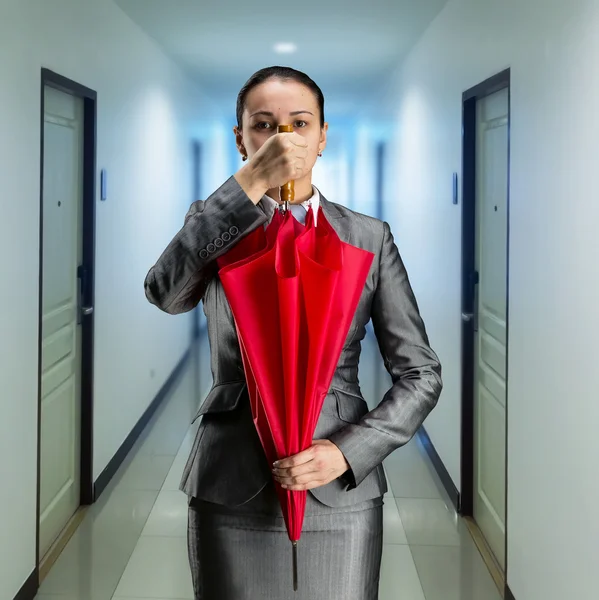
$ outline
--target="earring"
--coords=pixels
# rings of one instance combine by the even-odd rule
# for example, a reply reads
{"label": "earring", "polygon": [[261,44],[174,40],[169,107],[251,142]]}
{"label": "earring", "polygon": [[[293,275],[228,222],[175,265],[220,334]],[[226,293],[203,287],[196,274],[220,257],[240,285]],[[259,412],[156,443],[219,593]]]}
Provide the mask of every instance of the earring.
{"label": "earring", "polygon": [[322,151],[319,151],[318,154],[319,157],[322,157],[323,153],[322,155]]}
{"label": "earring", "polygon": [[242,155],[242,161],[246,161],[248,157],[246,155]]}

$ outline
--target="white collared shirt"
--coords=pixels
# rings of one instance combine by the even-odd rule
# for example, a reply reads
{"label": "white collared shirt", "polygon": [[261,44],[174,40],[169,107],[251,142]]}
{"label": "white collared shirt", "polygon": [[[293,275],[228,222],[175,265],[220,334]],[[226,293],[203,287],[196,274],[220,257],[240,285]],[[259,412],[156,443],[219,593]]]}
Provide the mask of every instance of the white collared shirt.
{"label": "white collared shirt", "polygon": [[[306,201],[300,204],[290,204],[289,209],[293,215],[300,223],[305,224],[306,215],[310,206],[312,206],[314,217],[314,222],[316,225],[316,220],[320,203],[320,194],[318,189],[313,184],[312,189],[314,194]],[[262,196],[263,205],[267,212],[270,221],[279,205],[274,199],[267,195]]]}

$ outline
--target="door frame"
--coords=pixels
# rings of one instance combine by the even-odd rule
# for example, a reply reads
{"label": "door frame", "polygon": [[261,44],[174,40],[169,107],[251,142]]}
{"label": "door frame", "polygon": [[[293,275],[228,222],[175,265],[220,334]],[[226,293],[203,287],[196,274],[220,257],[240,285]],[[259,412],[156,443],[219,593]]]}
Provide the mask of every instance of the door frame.
{"label": "door frame", "polygon": [[[39,288],[38,311],[38,412],[37,435],[37,479],[36,570],[39,570],[40,532],[41,446],[42,355],[43,270],[44,266],[43,246],[44,159],[44,137],[45,87],[48,86],[82,99],[84,106],[83,129],[83,204],[82,225],[83,229],[82,268],[77,274],[80,280],[83,302],[87,306],[94,306],[95,292],[95,216],[97,117],[97,93],[90,89],[48,69],[42,68],[41,73],[40,152],[40,212],[39,235]],[[80,476],[81,482],[80,505],[88,505],[94,502],[93,487],[93,375],[94,353],[94,312],[82,318],[81,397],[81,442],[80,453],[81,463]]]}
{"label": "door frame", "polygon": [[[501,90],[508,89],[508,187],[507,210],[507,237],[506,241],[507,259],[507,295],[508,301],[506,309],[507,324],[506,339],[506,347],[509,347],[509,250],[510,228],[510,180],[511,162],[510,157],[511,135],[511,70],[508,68],[463,93],[462,104],[462,244],[462,315],[474,315],[475,290],[478,283],[478,274],[475,269],[476,217],[475,213],[476,199],[476,122],[478,101]],[[465,517],[473,517],[474,509],[474,379],[474,320],[462,319],[462,348],[461,443],[461,514]],[[507,572],[507,493],[508,485],[507,470],[508,414],[509,402],[506,401],[505,485],[506,503],[506,529],[505,552]],[[506,381],[508,381],[508,367],[506,363]]]}

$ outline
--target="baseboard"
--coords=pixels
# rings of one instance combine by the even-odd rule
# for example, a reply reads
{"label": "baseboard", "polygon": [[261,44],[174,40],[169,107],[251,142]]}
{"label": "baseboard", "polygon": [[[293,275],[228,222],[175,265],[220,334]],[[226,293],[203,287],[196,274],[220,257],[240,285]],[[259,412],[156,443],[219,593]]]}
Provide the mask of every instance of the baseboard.
{"label": "baseboard", "polygon": [[82,505],[72,517],[50,548],[42,558],[39,565],[39,574],[38,572],[39,585],[41,586],[53,566],[68,543],[79,527],[89,509],[89,505]]}
{"label": "baseboard", "polygon": [[153,416],[167,395],[191,356],[191,347],[187,351],[156,396],[106,467],[94,483],[94,501],[97,501],[112,479]]}
{"label": "baseboard", "polygon": [[505,593],[504,600],[515,600],[515,597],[511,591],[508,585],[506,583],[505,589]]}
{"label": "baseboard", "polygon": [[463,519],[476,546],[501,596],[504,597],[506,584],[504,571],[494,555],[480,528],[476,522],[472,517],[466,516]]}
{"label": "baseboard", "polygon": [[429,436],[424,427],[421,427],[418,433],[419,438],[425,448],[442,483],[457,512],[460,512],[461,502],[461,497],[459,492],[447,470],[442,460],[438,454]]}
{"label": "baseboard", "polygon": [[14,600],[33,600],[37,594],[38,588],[38,571],[39,570],[35,569],[28,578],[22,587],[14,598]]}

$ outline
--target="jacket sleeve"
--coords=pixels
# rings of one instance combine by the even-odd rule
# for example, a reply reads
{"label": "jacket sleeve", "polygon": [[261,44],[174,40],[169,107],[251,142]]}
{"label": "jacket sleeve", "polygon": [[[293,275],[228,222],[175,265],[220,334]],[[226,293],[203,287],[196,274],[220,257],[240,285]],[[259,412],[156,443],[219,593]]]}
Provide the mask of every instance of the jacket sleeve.
{"label": "jacket sleeve", "polygon": [[250,200],[233,176],[204,201],[198,201],[193,204],[185,218],[183,227],[175,236],[146,276],[145,283],[145,293],[149,302],[166,312],[172,314],[184,313],[193,309],[202,298],[209,282],[216,272],[216,259],[225,253],[241,239],[261,224],[265,223],[267,218],[263,211]]}
{"label": "jacket sleeve", "polygon": [[334,433],[329,439],[339,447],[351,467],[345,478],[349,489],[353,489],[394,450],[405,444],[412,438],[436,404],[442,389],[441,368],[438,358],[429,345],[427,334],[403,263],[387,222],[383,226],[383,238],[380,254],[379,277],[371,309],[371,316],[376,337],[385,366],[391,376],[393,384],[377,407],[365,415],[358,423],[349,425]]}

